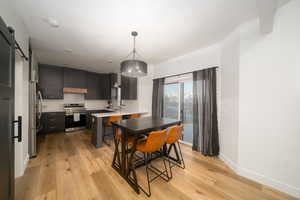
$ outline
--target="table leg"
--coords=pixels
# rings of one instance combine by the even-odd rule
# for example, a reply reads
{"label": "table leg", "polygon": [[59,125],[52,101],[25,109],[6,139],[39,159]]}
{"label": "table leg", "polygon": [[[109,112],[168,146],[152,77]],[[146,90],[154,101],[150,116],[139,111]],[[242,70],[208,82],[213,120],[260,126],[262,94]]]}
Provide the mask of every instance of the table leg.
{"label": "table leg", "polygon": [[[129,158],[127,162],[127,167],[128,165],[125,176],[128,180],[132,182],[132,186],[137,193],[139,193],[139,186],[137,180],[137,178],[135,170],[135,165],[132,164],[133,160],[136,150],[137,138],[135,138],[135,140],[133,142],[130,153]],[[133,178],[130,177],[130,173],[132,172]]]}
{"label": "table leg", "polygon": [[114,140],[115,148],[113,157],[112,166],[113,167],[118,170],[121,170],[121,162],[119,149],[119,145],[120,141],[119,140],[116,136],[116,133],[117,129],[114,125],[113,127],[113,132]]}
{"label": "table leg", "polygon": [[[119,170],[113,165],[112,167],[118,171],[119,173],[138,194],[140,193],[139,188],[137,181],[137,178],[135,170],[133,166],[132,165],[132,159],[133,159],[136,147],[136,140],[134,141],[133,146],[130,153],[130,157],[128,160],[127,157],[126,153],[127,149],[127,140],[128,136],[126,130],[122,130],[121,145],[121,155],[120,170]],[[130,172],[132,172],[133,176],[133,178],[130,177]],[[115,157],[114,155],[114,159],[116,159]]]}
{"label": "table leg", "polygon": [[124,177],[124,174],[125,176],[127,166],[126,161],[127,160],[126,157],[127,159],[126,153],[126,149],[127,135],[126,130],[123,130],[123,133],[121,139],[121,158],[122,162],[121,167],[121,171]]}

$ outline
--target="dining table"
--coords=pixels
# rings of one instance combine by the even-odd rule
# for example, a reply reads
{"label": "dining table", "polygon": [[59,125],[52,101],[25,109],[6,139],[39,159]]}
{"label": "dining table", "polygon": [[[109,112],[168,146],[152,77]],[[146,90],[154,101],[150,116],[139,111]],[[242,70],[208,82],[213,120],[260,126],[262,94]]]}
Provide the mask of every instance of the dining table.
{"label": "dining table", "polygon": [[[137,167],[133,162],[136,150],[136,146],[138,141],[141,136],[147,136],[151,131],[155,131],[162,130],[175,125],[180,125],[182,121],[175,119],[164,118],[149,116],[151,117],[144,117],[135,119],[131,119],[116,121],[112,122],[114,133],[115,135],[117,128],[121,129],[122,135],[120,143],[121,149],[119,151],[119,144],[115,136],[114,139],[115,147],[112,164],[112,166],[127,182],[134,190],[136,193],[140,193],[138,181],[135,170]],[[180,162],[179,160],[172,157],[168,155],[167,150],[165,145],[162,152],[159,152],[158,156],[152,158],[156,159],[162,156],[166,156],[170,157],[174,161]],[[127,143],[129,137],[134,138],[130,149]],[[144,162],[138,166],[144,165]],[[118,165],[115,163],[118,161]]]}

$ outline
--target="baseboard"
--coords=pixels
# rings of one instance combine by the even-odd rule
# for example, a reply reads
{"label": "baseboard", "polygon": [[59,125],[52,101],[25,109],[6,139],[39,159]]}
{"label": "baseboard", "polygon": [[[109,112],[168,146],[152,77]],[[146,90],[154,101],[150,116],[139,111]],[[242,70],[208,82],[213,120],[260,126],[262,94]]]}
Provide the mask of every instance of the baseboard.
{"label": "baseboard", "polygon": [[22,173],[24,173],[27,167],[29,159],[29,154],[27,154],[23,162],[23,167],[24,171],[23,169],[24,172]]}
{"label": "baseboard", "polygon": [[238,165],[235,163],[230,159],[223,154],[221,153],[220,152],[219,157],[220,159],[234,171],[237,173]]}
{"label": "baseboard", "polygon": [[29,155],[27,154],[25,158],[24,157],[23,162],[20,163],[21,167],[22,168],[18,170],[20,171],[15,171],[15,178],[17,178],[23,176],[28,164],[29,159]]}
{"label": "baseboard", "polygon": [[297,188],[288,184],[282,182],[265,176],[255,172],[241,167],[223,154],[221,153],[220,152],[219,158],[227,165],[236,173],[239,175],[247,178],[262,184],[273,188],[288,194],[295,197],[300,198],[300,188]]}
{"label": "baseboard", "polygon": [[300,198],[300,188],[297,188],[288,184],[282,182],[265,176],[261,174],[255,172],[248,169],[243,168],[239,167],[237,171],[237,173],[241,176],[245,177],[260,183],[264,185],[266,185],[283,192],[295,197]]}
{"label": "baseboard", "polygon": [[183,140],[179,140],[180,143],[187,145],[192,147],[192,144],[184,141]]}

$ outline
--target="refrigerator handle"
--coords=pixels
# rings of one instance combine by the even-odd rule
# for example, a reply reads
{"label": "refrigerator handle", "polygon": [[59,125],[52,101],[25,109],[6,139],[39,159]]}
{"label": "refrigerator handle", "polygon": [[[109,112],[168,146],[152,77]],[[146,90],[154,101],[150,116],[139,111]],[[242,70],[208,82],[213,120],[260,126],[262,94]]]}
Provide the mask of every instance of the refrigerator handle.
{"label": "refrigerator handle", "polygon": [[40,91],[38,91],[39,101],[40,101],[39,106],[40,107],[39,110],[39,119],[41,119],[43,106],[43,100],[42,95]]}

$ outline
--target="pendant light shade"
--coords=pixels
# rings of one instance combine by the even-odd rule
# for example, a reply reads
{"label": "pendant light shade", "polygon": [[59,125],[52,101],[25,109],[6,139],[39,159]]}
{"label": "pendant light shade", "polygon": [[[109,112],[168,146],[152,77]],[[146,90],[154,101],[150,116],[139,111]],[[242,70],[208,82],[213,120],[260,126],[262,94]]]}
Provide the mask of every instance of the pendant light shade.
{"label": "pendant light shade", "polygon": [[147,63],[143,62],[145,61],[135,60],[126,60],[122,62],[121,63],[121,74],[125,76],[134,77],[146,76],[147,74]]}
{"label": "pendant light shade", "polygon": [[132,77],[137,77],[146,76],[147,74],[147,63],[143,61],[135,59],[136,57],[135,41],[135,37],[139,34],[138,33],[134,31],[130,34],[134,37],[134,46],[133,50],[130,54],[130,55],[132,54],[133,55],[132,59],[125,60],[121,62],[121,74],[125,76]]}

